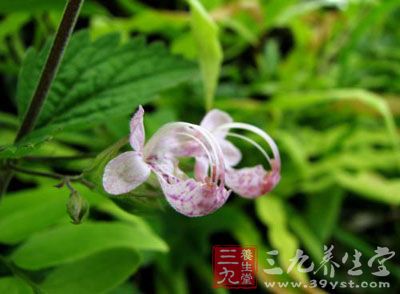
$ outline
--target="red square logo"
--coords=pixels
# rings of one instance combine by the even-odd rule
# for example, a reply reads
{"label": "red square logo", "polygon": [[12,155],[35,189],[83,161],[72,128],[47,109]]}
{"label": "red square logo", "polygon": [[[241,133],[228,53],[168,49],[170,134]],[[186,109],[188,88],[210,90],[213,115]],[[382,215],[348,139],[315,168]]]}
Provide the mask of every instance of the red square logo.
{"label": "red square logo", "polygon": [[257,287],[256,275],[257,271],[257,263],[256,248],[252,246],[243,247],[235,245],[217,245],[213,247],[213,270],[214,276],[213,287],[216,288],[239,289],[253,289]]}

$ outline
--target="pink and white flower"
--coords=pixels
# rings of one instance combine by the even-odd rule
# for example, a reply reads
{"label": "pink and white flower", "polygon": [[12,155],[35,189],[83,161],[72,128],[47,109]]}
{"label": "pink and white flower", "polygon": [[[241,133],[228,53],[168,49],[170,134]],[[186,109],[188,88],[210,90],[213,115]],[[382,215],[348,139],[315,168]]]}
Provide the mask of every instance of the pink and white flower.
{"label": "pink and white flower", "polygon": [[[178,122],[166,124],[153,135],[145,145],[145,133],[143,123],[144,110],[140,106],[132,119],[130,125],[130,144],[134,151],[125,152],[113,159],[106,165],[103,177],[103,185],[106,192],[115,195],[128,193],[146,181],[152,171],[156,174],[162,190],[167,200],[174,209],[183,214],[190,217],[207,215],[221,207],[226,201],[230,193],[224,186],[225,177],[224,162],[221,150],[210,132],[199,126],[190,123]],[[179,162],[174,150],[178,149],[183,142],[196,142],[196,145],[201,147],[208,159],[208,163],[211,167],[209,176],[200,181],[188,177],[178,166]]]}
{"label": "pink and white flower", "polygon": [[[276,186],[280,179],[280,159],[279,152],[275,143],[269,135],[260,129],[251,125],[242,123],[235,123],[227,113],[217,110],[212,110],[205,116],[200,125],[178,122],[166,124],[155,133],[146,144],[143,122],[144,109],[140,106],[130,122],[130,144],[133,150],[123,153],[109,162],[105,168],[103,179],[104,190],[109,193],[115,195],[128,193],[146,181],[152,171],[156,175],[166,199],[175,210],[187,216],[201,216],[209,214],[221,207],[227,200],[231,191],[226,189],[225,185],[241,196],[248,198],[253,198],[266,194]],[[259,149],[271,166],[271,171],[266,171],[262,165],[238,169],[233,168],[241,161],[242,155],[239,149],[226,139],[228,135],[246,140]],[[273,154],[272,160],[262,147],[250,138],[230,132],[233,128],[249,131],[258,135],[270,146]],[[194,174],[196,178],[191,178],[179,168],[179,161],[180,157],[192,157],[196,159]]]}
{"label": "pink and white flower", "polygon": [[[211,132],[217,140],[224,155],[225,163],[225,175],[226,185],[239,195],[246,198],[256,198],[269,192],[280,182],[280,171],[281,167],[279,151],[273,139],[264,131],[252,125],[243,123],[235,123],[231,117],[225,112],[214,109],[207,113],[200,125]],[[242,160],[242,155],[239,149],[226,139],[227,136],[237,137],[248,142],[257,148],[264,156],[271,167],[271,171],[266,171],[261,164],[255,166],[238,169],[233,168]],[[235,129],[248,131],[257,135],[268,144],[272,151],[273,155],[272,159],[262,147],[256,142],[250,138],[242,135],[230,132]],[[196,168],[196,174],[197,178],[203,178],[207,169],[207,162],[204,156],[197,157]]]}

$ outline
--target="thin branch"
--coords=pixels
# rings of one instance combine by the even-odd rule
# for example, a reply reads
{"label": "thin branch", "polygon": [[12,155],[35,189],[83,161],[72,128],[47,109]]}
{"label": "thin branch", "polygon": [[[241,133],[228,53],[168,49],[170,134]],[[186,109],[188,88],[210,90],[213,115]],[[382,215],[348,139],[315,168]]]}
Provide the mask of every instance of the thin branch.
{"label": "thin branch", "polygon": [[33,96],[29,107],[24,117],[24,119],[16,137],[15,142],[19,141],[26,135],[33,130],[46,98],[48,94],[49,90],[57,72],[65,51],[65,49],[71,35],[79,14],[79,12],[84,0],[69,0],[64,11],[63,16],[50,51],[43,69],[41,75],[40,79]]}
{"label": "thin branch", "polygon": [[59,188],[65,184],[71,190],[70,186],[70,182],[78,182],[88,187],[88,188],[92,189],[96,186],[94,184],[83,177],[83,174],[75,175],[65,175],[53,172],[48,172],[33,170],[25,168],[11,164],[9,164],[9,166],[14,172],[27,174],[30,175],[49,178],[54,179],[56,179],[61,181],[61,185],[58,185]]}
{"label": "thin branch", "polygon": [[65,178],[65,176],[57,173],[48,172],[38,171],[32,170],[17,166],[13,165],[10,165],[12,169],[16,172],[22,173],[35,176],[43,177],[61,180]]}

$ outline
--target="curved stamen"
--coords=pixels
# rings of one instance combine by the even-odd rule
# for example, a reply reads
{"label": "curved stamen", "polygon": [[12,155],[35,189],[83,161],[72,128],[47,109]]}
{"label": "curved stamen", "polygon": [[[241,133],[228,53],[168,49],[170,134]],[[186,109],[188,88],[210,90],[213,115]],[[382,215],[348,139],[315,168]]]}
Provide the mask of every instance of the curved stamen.
{"label": "curved stamen", "polygon": [[[187,136],[195,141],[199,144],[206,154],[208,158],[210,164],[211,162],[212,164],[212,158],[210,153],[208,149],[202,141],[196,137],[192,135],[185,133],[177,133],[177,135]],[[216,175],[214,170],[212,168],[210,172],[211,173],[210,176],[213,181],[216,181],[217,175]]]}
{"label": "curved stamen", "polygon": [[[154,154],[162,148],[157,146],[163,139],[169,136],[174,136],[178,134],[185,134],[191,137],[196,137],[197,141],[203,139],[209,148],[203,143],[204,149],[212,152],[207,153],[210,155],[209,160],[211,159],[210,164],[211,166],[215,166],[215,180],[219,179],[223,185],[224,181],[224,165],[222,152],[219,145],[209,131],[199,126],[192,124],[184,122],[176,122],[174,123],[169,123],[165,125],[160,129],[152,137],[145,146],[144,151],[145,158],[150,155]],[[193,132],[194,131],[198,131],[194,135],[190,134],[189,130]],[[162,147],[165,151],[166,146],[165,148],[164,143]],[[212,172],[214,172],[212,167]]]}
{"label": "curved stamen", "polygon": [[249,131],[254,133],[258,135],[266,141],[270,147],[272,151],[274,158],[275,161],[277,161],[277,165],[276,168],[280,169],[280,156],[278,148],[276,144],[272,138],[264,131],[259,128],[249,124],[242,123],[238,123],[232,122],[234,123],[230,123],[224,124],[218,127],[217,130],[230,129],[240,129]]}
{"label": "curved stamen", "polygon": [[229,132],[228,131],[227,135],[230,136],[239,138],[249,143],[258,149],[263,155],[267,160],[270,165],[271,165],[271,159],[269,155],[267,153],[258,143],[251,139],[242,135]]}

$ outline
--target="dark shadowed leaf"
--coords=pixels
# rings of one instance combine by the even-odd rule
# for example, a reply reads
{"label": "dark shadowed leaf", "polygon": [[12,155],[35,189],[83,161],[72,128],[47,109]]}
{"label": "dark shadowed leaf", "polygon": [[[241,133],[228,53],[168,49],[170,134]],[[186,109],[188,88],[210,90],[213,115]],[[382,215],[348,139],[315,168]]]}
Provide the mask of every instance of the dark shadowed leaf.
{"label": "dark shadowed leaf", "polygon": [[140,260],[139,256],[134,250],[126,249],[112,249],[98,253],[77,261],[57,268],[52,272],[48,276],[42,285],[42,289],[48,293],[61,294],[67,294],[71,293],[82,294],[94,294],[107,292],[117,286],[129,277],[137,269]]}
{"label": "dark shadowed leaf", "polygon": [[95,223],[86,223],[79,225],[68,224],[59,226],[51,230],[37,234],[30,239],[16,250],[12,255],[12,259],[18,266],[28,269],[39,269],[74,261],[104,250],[115,248],[126,248],[144,250],[160,251],[164,252],[168,250],[167,245],[151,231],[147,227],[119,222],[103,223],[97,222]]}

